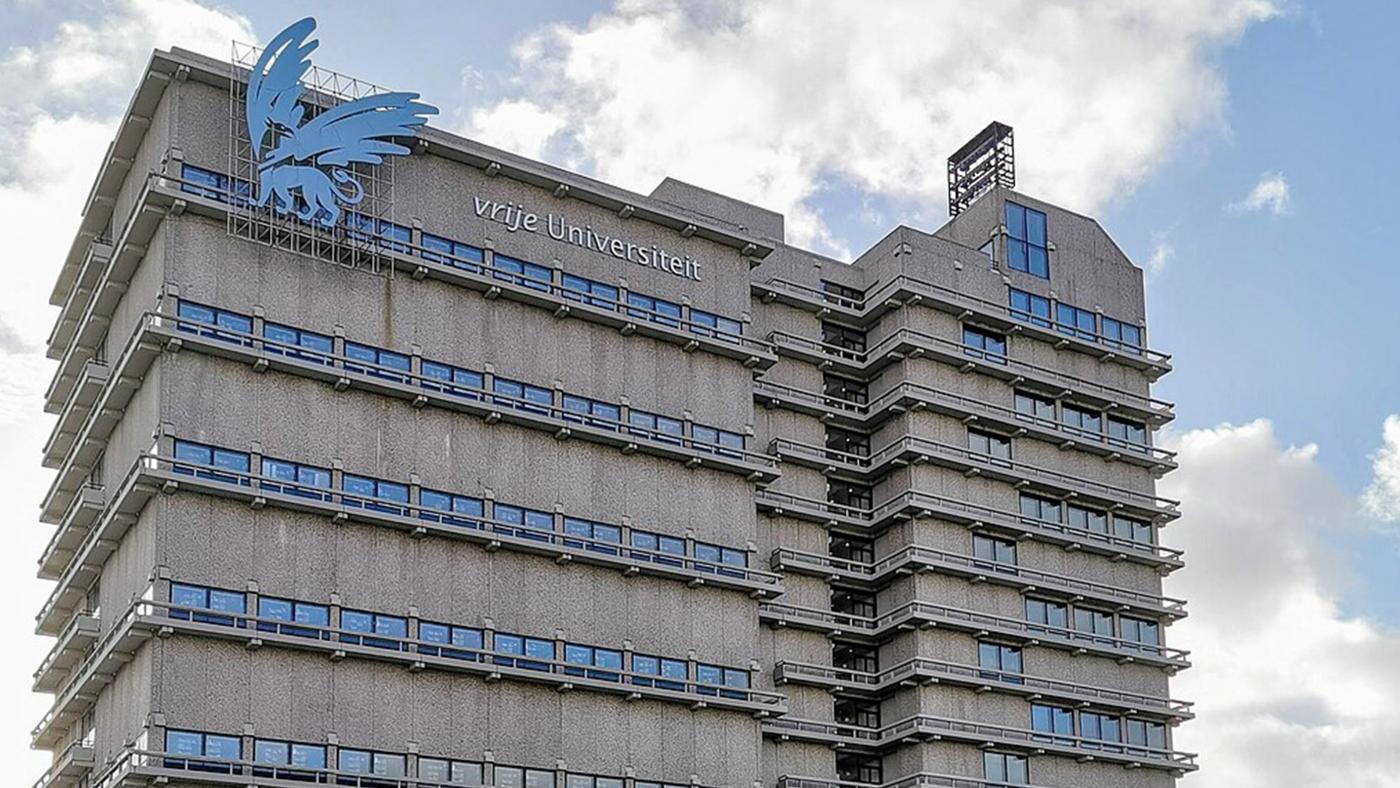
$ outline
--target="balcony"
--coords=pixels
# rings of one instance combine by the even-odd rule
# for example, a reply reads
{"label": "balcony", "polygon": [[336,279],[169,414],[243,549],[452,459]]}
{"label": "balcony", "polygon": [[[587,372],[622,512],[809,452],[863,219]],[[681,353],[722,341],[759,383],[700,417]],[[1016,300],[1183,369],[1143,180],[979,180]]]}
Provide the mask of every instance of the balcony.
{"label": "balcony", "polygon": [[40,558],[38,575],[41,579],[58,580],[72,561],[78,548],[82,545],[88,531],[105,508],[107,499],[104,487],[85,485],[79,489]]}
{"label": "balcony", "polygon": [[56,692],[73,669],[83,660],[98,637],[100,629],[100,621],[96,616],[83,613],[73,617],[63,631],[39,668],[35,671],[33,688],[34,692]]}
{"label": "balcony", "polygon": [[32,788],[79,788],[85,784],[84,779],[91,771],[95,763],[94,753],[91,742],[75,741],[70,743],[58,757],[48,771],[35,782]]}
{"label": "balcony", "polygon": [[1113,560],[1129,560],[1149,565],[1165,574],[1183,566],[1182,551],[1120,537],[1112,534],[1076,528],[1063,523],[1034,519],[1015,511],[997,509],[920,491],[907,491],[871,509],[863,509],[795,495],[767,488],[754,491],[757,508],[773,516],[789,516],[818,523],[827,528],[866,534],[879,531],[897,521],[919,517],[934,518],[963,525],[975,531],[986,530],[1009,534],[1018,538],[1036,538],[1074,551],[1083,550],[1106,556]]}
{"label": "balcony", "polygon": [[799,662],[781,661],[775,665],[774,680],[778,686],[789,683],[821,687],[836,692],[866,697],[882,697],[898,689],[919,685],[937,684],[967,688],[979,692],[996,692],[1020,696],[1033,700],[1047,698],[1071,704],[1110,708],[1121,714],[1149,714],[1159,716],[1175,724],[1193,718],[1192,704],[1188,702],[1000,670],[993,670],[960,663],[917,657],[876,673]]}
{"label": "balcony", "polygon": [[775,549],[770,557],[770,565],[776,573],[795,572],[849,582],[868,587],[875,587],[888,583],[891,579],[918,571],[934,571],[979,583],[988,582],[1015,588],[1024,593],[1047,593],[1072,600],[1089,599],[1112,607],[1119,612],[1134,612],[1174,621],[1186,616],[1184,600],[1164,596],[1076,577],[981,559],[971,556],[912,544],[874,563],[869,563],[784,548]]}
{"label": "balcony", "polygon": [[[989,781],[977,778],[925,772],[912,775],[878,785],[863,783],[788,775],[779,776],[776,788],[1009,788],[1006,783]],[[1046,788],[1039,784],[1026,784],[1016,788]]]}
{"label": "balcony", "polygon": [[93,360],[84,363],[73,390],[70,394],[44,447],[42,463],[45,468],[56,468],[60,466],[64,457],[74,444],[99,395],[106,387],[109,377],[109,369],[105,363]]}
{"label": "balcony", "polygon": [[756,483],[767,483],[779,477],[776,458],[739,448],[714,446],[687,436],[675,436],[594,417],[584,420],[560,406],[528,402],[494,392],[446,384],[435,378],[365,362],[226,329],[213,330],[206,324],[156,312],[144,313],[43,503],[41,520],[55,523],[68,506],[105,446],[105,442],[148,369],[162,352],[187,349],[247,363],[258,371],[275,370],[328,383],[341,391],[352,387],[407,401],[416,408],[430,405],[478,416],[490,423],[502,421],[548,432],[560,440],[575,438],[615,447],[626,453],[641,452],[682,462],[692,468],[704,467],[738,474]]}
{"label": "balcony", "polygon": [[900,383],[863,404],[759,378],[754,381],[754,399],[766,407],[782,406],[830,422],[872,433],[886,419],[908,412],[928,409],[974,424],[988,424],[1015,437],[1025,435],[1056,444],[1061,448],[1090,452],[1111,461],[1123,461],[1142,466],[1159,475],[1176,468],[1175,453],[1148,444],[1131,442],[1103,433],[1077,428],[1059,421],[1017,411],[1011,408],[914,382]]}
{"label": "balcony", "polygon": [[89,244],[81,261],[75,270],[76,279],[60,306],[60,312],[47,340],[47,356],[54,361],[63,357],[81,325],[79,319],[90,302],[94,287],[110,261],[112,250],[111,244],[96,240]]}
{"label": "balcony", "polygon": [[858,377],[869,377],[890,364],[901,360],[927,357],[956,367],[963,372],[978,372],[998,378],[1013,386],[1029,381],[1047,390],[1063,392],[1063,396],[1074,396],[1101,409],[1128,411],[1155,425],[1165,424],[1174,417],[1172,404],[1149,396],[1089,380],[1007,356],[992,354],[956,341],[908,328],[899,328],[865,351],[854,351],[783,331],[770,331],[769,338],[780,354],[800,359],[818,366]]}
{"label": "balcony", "polygon": [[148,500],[160,491],[160,487],[141,475],[139,462],[114,489],[111,502],[94,517],[90,528],[68,535],[61,529],[54,539],[70,543],[81,533],[81,539],[36,618],[36,632],[41,635],[58,636],[67,623],[85,604],[86,590],[98,578],[107,559],[115,552],[127,530],[133,525]]}
{"label": "balcony", "polygon": [[[546,556],[561,564],[573,562],[616,569],[625,575],[641,574],[677,580],[690,586],[735,589],[757,599],[774,598],[784,593],[778,574],[751,567],[721,564],[695,558],[621,544],[480,517],[457,516],[443,517],[413,505],[391,507],[382,499],[306,486],[224,468],[202,469],[161,455],[143,454],[114,491],[111,505],[96,521],[96,527],[81,532],[83,538],[37,618],[37,632],[56,637],[84,600],[85,591],[148,501],[158,493],[190,492],[244,501],[252,508],[274,507],[318,514],[337,522],[348,521],[390,528],[418,537],[439,537],[477,544],[489,551],[504,549]],[[61,531],[55,537],[70,543],[74,538]]]}
{"label": "balcony", "polygon": [[660,677],[616,668],[602,669],[541,657],[520,655],[405,637],[393,636],[231,612],[189,607],[150,599],[150,591],[137,600],[78,671],[33,734],[36,748],[49,749],[66,725],[92,706],[98,690],[111,681],[120,666],[131,659],[137,647],[151,637],[190,636],[232,640],[252,651],[270,646],[320,653],[335,661],[352,658],[398,664],[413,671],[432,670],[474,676],[489,682],[508,679],[550,686],[560,692],[578,690],[617,695],[630,702],[645,699],[685,704],[694,709],[713,708],[745,712],[757,718],[786,713],[785,695],[755,689],[703,683],[692,677]]}
{"label": "balcony", "polygon": [[[124,346],[105,383],[97,394],[74,438],[41,505],[41,522],[56,524],[63,518],[84,486],[88,486],[88,480],[97,462],[102,456],[112,432],[124,415],[126,407],[140,387],[145,374],[162,351],[161,339],[138,327]],[[143,326],[149,322],[149,316],[141,322]]]}
{"label": "balcony", "polygon": [[791,626],[864,642],[878,642],[898,632],[924,628],[943,628],[979,637],[1000,636],[1031,646],[1042,646],[1071,652],[1077,656],[1089,654],[1113,659],[1122,664],[1139,662],[1160,667],[1170,674],[1190,666],[1187,651],[1070,629],[916,600],[873,618],[775,602],[760,603],[759,619],[773,627]]}
{"label": "balcony", "polygon": [[1031,483],[1050,491],[1052,496],[1097,502],[1101,508],[1115,510],[1131,507],[1143,517],[1158,520],[1179,517],[1179,502],[1151,494],[1069,474],[1049,468],[975,452],[969,448],[906,435],[873,452],[867,456],[834,450],[784,438],[775,438],[770,442],[769,451],[783,459],[817,469],[828,475],[842,474],[869,483],[877,480],[894,468],[922,464],[934,464],[957,471],[966,476],[983,476],[1007,482],[1020,489]]}
{"label": "balcony", "polygon": [[903,273],[877,287],[860,300],[843,297],[779,277],[752,283],[752,291],[766,303],[778,301],[816,312],[820,318],[835,313],[849,322],[868,326],[885,313],[904,306],[915,306],[926,303],[931,307],[961,317],[973,314],[981,322],[1005,332],[1020,332],[1063,349],[1068,349],[1142,370],[1154,380],[1171,370],[1170,355],[1144,347],[1133,346],[1104,336],[1085,337],[1078,327],[1061,325],[1050,318],[1037,318],[1035,323],[1022,318],[1006,304],[986,300]]}
{"label": "balcony", "polygon": [[120,669],[134,658],[137,651],[154,632],[138,625],[143,603],[139,601],[131,606],[105,635],[95,643],[87,657],[73,669],[59,691],[52,706],[31,733],[31,745],[37,749],[53,750],[72,726],[95,705],[99,693],[114,680]]}
{"label": "balcony", "polygon": [[798,739],[874,751],[878,751],[925,741],[954,741],[985,747],[1010,747],[1036,755],[1056,755],[1074,758],[1082,762],[1097,761],[1120,764],[1128,768],[1153,768],[1166,770],[1178,777],[1196,769],[1195,754],[1120,742],[1099,741],[1070,735],[1046,733],[1017,727],[988,724],[920,714],[877,729],[816,721],[785,718],[764,721],[761,725],[763,735],[780,739]]}

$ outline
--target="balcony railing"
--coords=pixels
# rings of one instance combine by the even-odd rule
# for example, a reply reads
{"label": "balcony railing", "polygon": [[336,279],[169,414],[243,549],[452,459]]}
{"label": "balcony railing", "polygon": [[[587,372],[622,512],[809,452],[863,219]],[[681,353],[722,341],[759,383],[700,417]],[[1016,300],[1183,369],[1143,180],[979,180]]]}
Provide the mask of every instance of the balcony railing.
{"label": "balcony railing", "polygon": [[921,303],[925,298],[944,311],[959,315],[968,312],[1005,330],[1019,330],[1051,343],[1146,370],[1155,377],[1169,371],[1171,355],[1098,334],[1086,335],[1079,327],[1060,324],[1051,317],[1037,317],[1034,323],[1006,304],[987,300],[906,274],[901,274],[880,285],[860,299],[848,298],[779,277],[753,283],[753,289],[765,295],[784,296],[790,300],[816,309],[839,313],[849,321],[865,323],[891,308]]}
{"label": "balcony railing", "polygon": [[118,666],[129,660],[136,646],[158,632],[236,640],[252,649],[271,645],[324,653],[336,660],[351,657],[399,663],[414,670],[432,669],[473,675],[491,681],[507,678],[552,686],[561,691],[580,689],[619,695],[628,700],[649,699],[683,703],[695,708],[711,707],[743,711],[759,717],[786,713],[785,696],[775,692],[702,682],[695,677],[663,676],[610,667],[587,666],[556,659],[300,622],[152,600],[149,591],[127,611],[77,671],[48,714],[34,730],[35,747],[49,747],[60,732],[58,722],[78,717],[95,700],[96,690],[113,679]]}
{"label": "balcony railing", "polygon": [[898,360],[928,356],[966,371],[975,370],[1014,382],[1029,380],[1048,388],[1097,400],[1100,406],[1129,408],[1158,423],[1172,419],[1172,404],[1149,396],[1016,359],[1007,355],[995,354],[949,339],[908,328],[898,328],[865,351],[852,350],[783,331],[770,331],[769,338],[782,354],[793,355],[823,366],[858,376],[867,376]]}
{"label": "balcony railing", "polygon": [[93,742],[86,740],[76,740],[70,742],[55,759],[51,767],[33,784],[32,788],[77,788],[83,784],[84,777],[89,774],[95,763]]}
{"label": "balcony railing", "polygon": [[906,435],[867,455],[844,452],[785,438],[773,438],[768,451],[781,457],[828,472],[842,471],[865,480],[877,478],[898,464],[919,463],[936,463],[966,474],[984,475],[1013,483],[1033,482],[1060,495],[1080,495],[1102,501],[1106,507],[1131,506],[1155,519],[1179,516],[1178,501],[1008,458],[1000,458],[974,451],[969,448]]}
{"label": "balcony railing", "polygon": [[1193,717],[1192,704],[1184,701],[1002,670],[922,657],[916,657],[875,673],[785,660],[775,664],[774,679],[777,684],[792,683],[817,686],[869,696],[881,697],[914,681],[931,681],[983,691],[990,690],[1026,697],[1047,697],[1071,703],[1113,707],[1128,713],[1146,713],[1159,715],[1173,721],[1182,721]]}
{"label": "balcony railing", "polygon": [[638,451],[681,461],[692,467],[708,467],[739,474],[763,484],[779,477],[776,458],[732,446],[724,446],[596,416],[584,417],[557,404],[547,405],[483,389],[446,382],[436,378],[256,336],[158,312],[144,313],[106,387],[44,501],[42,517],[53,523],[68,506],[77,488],[101,453],[101,444],[113,429],[142,376],[161,351],[188,348],[247,362],[259,369],[274,369],[328,382],[340,389],[355,387],[407,400],[416,406],[433,405],[486,418],[487,422],[504,421],[547,431],[562,440],[573,437],[616,447],[627,453]]}
{"label": "balcony railing", "polygon": [[980,635],[993,634],[1032,644],[1084,654],[1090,653],[1115,659],[1121,663],[1141,662],[1162,667],[1170,673],[1190,666],[1187,651],[1128,639],[1077,631],[1072,629],[916,600],[901,605],[887,613],[871,617],[776,602],[760,603],[759,618],[773,626],[794,626],[867,641],[881,640],[901,629],[929,625]]}
{"label": "balcony railing", "polygon": [[1049,591],[1072,597],[1088,597],[1113,605],[1174,619],[1186,616],[1184,600],[1081,578],[998,562],[917,545],[911,545],[873,563],[784,548],[776,548],[770,556],[770,564],[776,572],[796,571],[821,576],[834,576],[869,584],[878,584],[906,572],[908,567],[926,568],[980,581],[989,581],[1029,591]]}
{"label": "balcony railing", "polygon": [[776,516],[790,516],[821,523],[827,527],[862,532],[879,530],[896,521],[911,517],[934,517],[977,529],[988,528],[1019,534],[1028,534],[1074,550],[1082,549],[1109,556],[1117,560],[1131,560],[1155,566],[1161,571],[1170,571],[1182,566],[1182,551],[1055,522],[1028,517],[1016,511],[1003,510],[920,491],[907,491],[871,509],[848,506],[765,488],[754,491],[758,508]]}
{"label": "balcony railing", "polygon": [[39,749],[53,749],[60,740],[67,728],[79,720],[85,712],[92,708],[101,690],[114,680],[121,667],[130,662],[141,645],[154,634],[151,630],[137,625],[145,602],[138,599],[115,621],[112,627],[94,645],[86,658],[70,672],[49,710],[31,732],[33,747]]}
{"label": "balcony railing", "polygon": [[792,718],[788,717],[764,721],[761,726],[764,735],[781,738],[798,738],[834,744],[847,744],[876,751],[905,744],[911,739],[948,740],[985,746],[1005,746],[1082,759],[1090,759],[1122,764],[1131,768],[1142,767],[1160,768],[1179,774],[1195,770],[1195,754],[1122,742],[1105,741],[1066,734],[1047,733],[1024,728],[919,714],[879,728],[873,728]]}
{"label": "balcony railing", "polygon": [[989,423],[1009,431],[1022,431],[1039,439],[1054,442],[1064,448],[1074,448],[1093,452],[1111,459],[1120,459],[1142,465],[1156,471],[1175,469],[1175,453],[1149,444],[1130,441],[1099,431],[1086,430],[1054,419],[1023,412],[1012,408],[915,382],[900,383],[874,397],[867,403],[861,403],[759,378],[754,383],[754,399],[766,405],[786,404],[801,412],[853,424],[860,429],[871,431],[886,419],[907,411],[927,408],[962,419]]}
{"label": "balcony railing", "polygon": [[347,520],[392,528],[421,536],[429,535],[472,542],[491,550],[502,548],[552,557],[561,563],[571,561],[614,568],[626,574],[643,574],[677,579],[693,587],[708,586],[741,590],[758,599],[782,595],[781,577],[769,571],[632,546],[624,535],[623,544],[461,513],[446,514],[414,504],[394,504],[383,499],[276,479],[250,472],[203,466],[156,454],[142,454],[116,489],[111,504],[85,535],[37,618],[39,633],[56,636],[82,598],[87,581],[93,580],[118,542],[153,495],[184,490],[239,500],[258,508],[269,506],[320,514],[337,521]]}
{"label": "balcony railing", "polygon": [[1022,784],[1018,785],[970,777],[924,772],[879,784],[874,784],[787,775],[779,776],[776,788],[1046,788],[1040,784]]}
{"label": "balcony railing", "polygon": [[[570,290],[560,281],[541,281],[479,261],[461,260],[442,250],[425,248],[405,240],[385,241],[376,253],[393,259],[400,269],[410,271],[415,278],[430,277],[483,292],[489,298],[504,297],[548,309],[558,317],[573,316],[618,329],[625,334],[636,333],[676,345],[688,351],[703,348],[709,352],[738,359],[748,366],[766,369],[777,360],[770,343],[682,317],[650,314],[645,308],[616,299]],[[153,172],[146,179],[119,236],[94,292],[75,320],[68,309],[60,316],[60,324],[76,324],[80,335],[69,340],[45,400],[54,412],[66,398],[76,373],[76,365],[92,356],[88,343],[100,336],[87,328],[95,325],[92,318],[109,315],[144,253],[144,247],[167,210],[178,204],[184,209],[221,219],[226,218],[230,195],[203,184]],[[71,329],[53,335],[59,340],[70,335]],[[309,224],[306,232],[323,232]]]}

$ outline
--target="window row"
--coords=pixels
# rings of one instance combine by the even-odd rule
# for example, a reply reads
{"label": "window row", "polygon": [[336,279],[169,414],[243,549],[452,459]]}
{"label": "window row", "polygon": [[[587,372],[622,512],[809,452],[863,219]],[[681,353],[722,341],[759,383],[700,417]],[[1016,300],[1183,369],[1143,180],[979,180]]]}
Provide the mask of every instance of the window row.
{"label": "window row", "polygon": [[1148,546],[1156,545],[1154,529],[1150,522],[1123,516],[1115,513],[1111,515],[1107,512],[1022,492],[1020,496],[1020,514],[1029,519],[1065,525],[1081,530],[1103,535],[1109,535]]}
{"label": "window row", "polygon": [[[625,778],[573,773],[558,774],[554,769],[542,769],[418,755],[415,773],[410,775],[410,758],[405,754],[337,746],[335,750],[334,770],[345,774],[387,779],[386,785],[397,786],[402,778],[415,777],[427,783],[504,788],[624,788]],[[243,737],[179,729],[166,729],[163,768],[230,774],[240,773],[239,761],[252,761],[252,776],[270,779],[318,782],[325,778],[316,772],[330,770],[328,745],[263,738],[252,738],[245,758]],[[634,780],[634,788],[690,788],[686,785]],[[378,781],[368,780],[353,783],[362,786],[379,785]]]}
{"label": "window row", "polygon": [[[492,254],[492,263],[488,265],[484,249],[433,233],[423,232],[419,248],[412,245],[412,229],[407,226],[353,212],[345,212],[346,236],[361,242],[378,240],[379,245],[400,253],[415,255],[432,262],[450,266],[476,274],[483,274],[544,292],[556,292],[564,298],[673,328],[686,327],[691,333],[730,342],[739,342],[744,328],[742,321],[690,307],[688,316],[682,304],[630,291],[623,300],[619,287],[561,272],[557,286],[553,268],[499,254]],[[183,191],[223,202],[231,199],[236,204],[246,204],[251,196],[251,185],[240,180],[232,187],[228,176],[186,164],[182,166]]]}
{"label": "window row", "polygon": [[628,652],[618,649],[438,622],[418,621],[416,638],[410,631],[410,618],[276,597],[256,595],[256,612],[248,611],[248,594],[205,586],[171,582],[169,618],[223,626],[248,627],[250,614],[258,619],[251,623],[258,631],[393,650],[669,690],[747,700],[752,677],[748,669],[688,661],[684,659]]}
{"label": "window row", "polygon": [[[687,566],[701,572],[745,577],[749,559],[747,550],[698,541],[439,490],[420,488],[415,502],[410,484],[344,472],[340,474],[341,505],[407,517],[416,515],[419,519],[453,526],[490,531],[536,541],[560,542],[566,546],[677,567]],[[252,486],[252,454],[178,439],[174,441],[174,472],[242,486]],[[334,475],[332,469],[261,456],[259,490],[331,502],[334,498]]]}
{"label": "window row", "polygon": [[1034,419],[1056,423],[1078,434],[1086,434],[1114,445],[1148,446],[1148,432],[1145,423],[1105,414],[1098,410],[1071,403],[1060,403],[1056,399],[1017,388],[1014,392],[1014,408],[1016,412]]}
{"label": "window row", "polygon": [[[1163,723],[1131,717],[1124,717],[1092,711],[1080,711],[1046,704],[1034,703],[1031,708],[1031,727],[1035,732],[1050,734],[1047,741],[1081,747],[1094,748],[1096,742],[1124,745],[1161,751],[1167,749],[1166,727]],[[1093,741],[1075,743],[1074,737]]]}
{"label": "window row", "polygon": [[1104,642],[1112,644],[1116,639],[1155,647],[1160,645],[1160,625],[1153,621],[1084,606],[1067,604],[1059,601],[1029,597],[1025,601],[1025,617],[1028,622],[1060,629],[1070,629],[1080,633],[1104,638]]}
{"label": "window row", "polygon": [[[629,408],[624,423],[622,406],[565,392],[555,401],[556,390],[494,375],[488,383],[485,373],[423,358],[419,375],[413,375],[410,355],[347,340],[344,344],[344,369],[468,399],[487,401],[510,408],[581,423],[616,432],[625,432],[661,442],[682,445],[687,441],[685,420]],[[247,346],[255,340],[253,317],[181,299],[177,308],[180,330]],[[328,366],[334,364],[334,340],[330,336],[264,320],[262,334],[265,352],[299,358]],[[690,445],[694,450],[740,459],[745,447],[746,435],[692,422],[689,435]]]}
{"label": "window row", "polygon": [[[1052,328],[1060,333],[1137,355],[1141,354],[1143,348],[1141,327],[1068,304],[1061,301],[1055,301],[1012,287],[1009,291],[1009,304],[1012,317],[1026,323],[1048,329]],[[1052,304],[1054,317],[1052,321]]]}

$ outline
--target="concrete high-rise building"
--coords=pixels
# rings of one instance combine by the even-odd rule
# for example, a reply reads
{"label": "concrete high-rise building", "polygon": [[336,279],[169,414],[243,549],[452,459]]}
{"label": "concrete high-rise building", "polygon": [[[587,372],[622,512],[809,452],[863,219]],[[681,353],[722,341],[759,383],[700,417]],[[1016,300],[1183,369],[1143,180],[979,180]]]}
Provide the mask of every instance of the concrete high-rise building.
{"label": "concrete high-rise building", "polygon": [[[46,403],[58,419],[42,461],[58,472],[41,514],[56,530],[38,573],[57,584],[38,616],[38,631],[57,639],[34,679],[54,704],[33,731],[33,746],[55,753],[38,786],[231,785],[768,786],[823,788],[845,784],[1166,788],[1195,764],[1171,742],[1191,705],[1170,698],[1167,677],[1188,663],[1163,635],[1184,604],[1161,594],[1161,579],[1182,561],[1158,536],[1177,511],[1153,489],[1174,458],[1151,440],[1173,409],[1149,393],[1169,359],[1147,347],[1142,274],[1095,221],[1013,190],[1008,129],[994,124],[950,165],[954,218],[932,233],[901,225],[848,265],[786,244],[782,215],[669,178],[643,196],[429,127],[404,142],[413,152],[355,170],[365,193],[328,227],[258,205],[242,105],[246,70],[179,49],[154,54],[100,169],[51,298],[61,310],[48,346],[58,366]],[[310,116],[363,87],[321,78],[302,98]]]}

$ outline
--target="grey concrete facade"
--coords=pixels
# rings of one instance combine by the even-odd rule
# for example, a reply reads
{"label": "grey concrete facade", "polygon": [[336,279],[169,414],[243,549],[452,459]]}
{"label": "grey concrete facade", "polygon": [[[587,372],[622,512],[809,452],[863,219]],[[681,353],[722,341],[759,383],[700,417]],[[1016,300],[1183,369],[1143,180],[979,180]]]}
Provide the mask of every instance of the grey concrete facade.
{"label": "grey concrete facade", "polygon": [[[1160,537],[1177,510],[1153,491],[1174,460],[1150,441],[1173,411],[1150,393],[1168,358],[1108,332],[1111,320],[1146,334],[1142,274],[1093,220],[1010,190],[994,189],[933,234],[900,226],[849,265],[785,244],[781,215],[668,178],[650,195],[635,194],[430,128],[394,167],[393,219],[411,235],[375,252],[385,264],[372,271],[230,234],[230,199],[195,176],[229,173],[229,66],[179,50],[155,53],[95,185],[51,300],[61,310],[48,347],[58,366],[46,406],[58,418],[43,461],[58,472],[41,517],[56,528],[38,574],[56,585],[37,622],[56,642],[34,679],[55,701],[33,738],[55,761],[38,786],[348,784],[488,784],[603,788],[660,785],[1170,786],[1195,763],[1172,747],[1171,728],[1191,717],[1190,704],[1169,698],[1168,676],[1190,664],[1162,633],[1185,609],[1161,593],[1161,578],[1182,563]],[[1007,202],[1045,214],[1049,277],[1012,270]],[[598,249],[483,218],[480,201],[507,202],[609,238]],[[480,259],[457,266],[429,252],[429,234],[467,244]],[[694,261],[668,269],[629,261],[628,243]],[[1090,330],[1054,322],[1062,302],[1095,316]],[[1011,310],[1012,291],[1047,299],[1046,316]],[[638,311],[637,294],[677,306],[675,314]],[[613,289],[611,298],[579,295],[578,278]],[[289,742],[311,761],[269,761]],[[541,266],[535,279],[504,267],[512,259]],[[969,328],[1002,343],[999,350],[970,344]]]}

